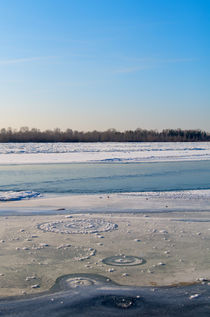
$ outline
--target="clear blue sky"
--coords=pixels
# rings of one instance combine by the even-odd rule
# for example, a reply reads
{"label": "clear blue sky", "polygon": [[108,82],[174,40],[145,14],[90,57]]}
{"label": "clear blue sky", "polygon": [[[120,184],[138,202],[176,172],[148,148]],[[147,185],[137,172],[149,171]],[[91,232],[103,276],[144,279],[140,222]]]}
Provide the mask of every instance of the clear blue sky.
{"label": "clear blue sky", "polygon": [[36,127],[41,129],[58,127],[85,130],[116,128],[120,130],[142,128],[154,129],[173,128],[198,128],[210,131],[210,0],[34,0],[0,0],[0,128],[9,126],[16,128],[23,126]]}

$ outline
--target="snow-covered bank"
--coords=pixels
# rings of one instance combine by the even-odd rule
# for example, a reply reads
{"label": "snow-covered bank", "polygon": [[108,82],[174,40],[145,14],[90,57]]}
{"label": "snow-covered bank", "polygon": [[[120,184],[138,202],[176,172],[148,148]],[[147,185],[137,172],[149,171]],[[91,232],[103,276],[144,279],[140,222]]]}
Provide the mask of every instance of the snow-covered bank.
{"label": "snow-covered bank", "polygon": [[25,164],[48,163],[60,163],[83,162],[127,162],[172,161],[210,160],[210,142],[200,143],[202,142],[190,143],[167,143],[0,143],[0,164]]}

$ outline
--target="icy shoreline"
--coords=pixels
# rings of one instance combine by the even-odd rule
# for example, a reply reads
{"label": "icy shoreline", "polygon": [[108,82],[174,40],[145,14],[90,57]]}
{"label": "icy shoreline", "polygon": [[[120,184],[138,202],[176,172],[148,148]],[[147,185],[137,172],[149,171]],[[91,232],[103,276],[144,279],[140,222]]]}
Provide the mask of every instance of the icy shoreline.
{"label": "icy shoreline", "polygon": [[136,192],[122,193],[100,194],[73,194],[69,195],[61,194],[58,195],[48,194],[37,196],[36,199],[31,198],[27,199],[11,199],[7,201],[5,196],[4,202],[0,203],[0,214],[10,214],[12,210],[16,214],[22,213],[24,214],[29,212],[37,214],[38,213],[42,214],[47,213],[51,214],[58,213],[93,213],[145,213],[165,213],[191,211],[210,211],[210,189],[205,190],[194,190],[154,192]]}
{"label": "icy shoreline", "polygon": [[119,199],[122,198],[128,198],[133,197],[133,199],[137,198],[145,198],[146,200],[153,199],[157,199],[168,200],[166,199],[175,200],[210,200],[210,189],[200,189],[198,190],[187,190],[165,191],[152,191],[130,192],[115,193],[109,194],[110,193],[100,194],[54,194],[48,194],[42,195],[38,192],[30,191],[0,191],[0,201],[18,201],[24,199],[42,198],[46,199],[51,198],[57,198],[57,199],[70,196],[71,197],[89,197],[96,198],[100,197],[100,199],[110,197]]}

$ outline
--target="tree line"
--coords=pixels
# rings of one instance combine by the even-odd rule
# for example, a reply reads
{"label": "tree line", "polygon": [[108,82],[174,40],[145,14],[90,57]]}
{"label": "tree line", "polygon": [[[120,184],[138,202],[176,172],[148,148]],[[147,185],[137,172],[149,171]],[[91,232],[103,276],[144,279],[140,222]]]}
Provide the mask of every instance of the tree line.
{"label": "tree line", "polygon": [[34,128],[30,129],[27,127],[23,127],[18,130],[10,128],[2,128],[0,131],[0,142],[4,143],[9,142],[187,142],[210,141],[210,133],[200,130],[193,130],[171,129],[165,129],[160,132],[156,130],[148,130],[139,128],[135,130],[127,130],[123,132],[118,131],[114,129],[109,129],[105,131],[95,131],[86,132],[67,129],[63,131],[59,129],[41,131],[41,130]]}

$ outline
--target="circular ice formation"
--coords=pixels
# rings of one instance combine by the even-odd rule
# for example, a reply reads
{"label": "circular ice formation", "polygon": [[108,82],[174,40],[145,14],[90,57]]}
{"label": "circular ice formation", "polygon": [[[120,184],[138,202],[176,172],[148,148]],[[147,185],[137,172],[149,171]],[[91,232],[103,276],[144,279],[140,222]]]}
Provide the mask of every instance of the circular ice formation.
{"label": "circular ice formation", "polygon": [[101,304],[105,306],[111,307],[115,307],[122,310],[122,309],[126,309],[133,308],[139,304],[139,300],[133,297],[116,295],[112,296],[113,295],[108,295],[103,297],[103,300]]}
{"label": "circular ice formation", "polygon": [[128,256],[122,255],[124,256],[113,256],[105,258],[102,262],[108,265],[123,266],[131,266],[140,265],[146,262],[145,261],[145,260],[141,258],[133,256]]}
{"label": "circular ice formation", "polygon": [[134,302],[133,298],[129,297],[116,297],[115,300],[115,304],[118,308],[127,309],[134,305]]}
{"label": "circular ice formation", "polygon": [[92,233],[105,232],[113,230],[117,228],[117,224],[112,223],[107,221],[103,219],[86,219],[76,218],[78,219],[73,219],[69,220],[52,222],[40,224],[38,227],[42,230],[48,232],[52,232],[66,234],[85,234]]}
{"label": "circular ice formation", "polygon": [[70,278],[66,280],[66,284],[70,287],[72,288],[83,287],[87,287],[95,284],[95,281],[89,278],[81,277],[73,277],[75,278]]}

